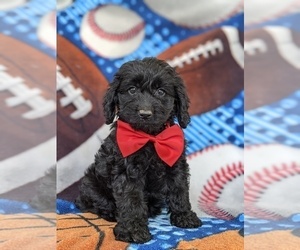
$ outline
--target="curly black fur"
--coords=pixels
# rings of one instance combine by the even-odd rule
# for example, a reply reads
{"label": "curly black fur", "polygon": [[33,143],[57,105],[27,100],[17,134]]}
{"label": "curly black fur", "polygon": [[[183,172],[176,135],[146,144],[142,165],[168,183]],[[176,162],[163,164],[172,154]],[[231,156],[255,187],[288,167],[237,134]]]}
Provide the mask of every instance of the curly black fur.
{"label": "curly black fur", "polygon": [[[192,228],[201,226],[201,222],[191,208],[189,200],[189,171],[184,152],[173,167],[169,167],[157,156],[153,144],[149,142],[137,152],[127,157],[123,158],[116,142],[115,122],[113,123],[111,132],[96,154],[94,162],[87,170],[81,184],[79,196],[76,200],[76,205],[83,211],[88,211],[99,215],[103,218],[110,221],[118,221],[113,231],[117,240],[140,243],[149,241],[151,237],[148,227],[148,218],[158,215],[166,204],[170,213],[171,224],[183,228]],[[165,62],[154,58],[146,58],[142,60],[132,61],[124,64],[116,74],[112,83],[105,96],[103,106],[107,124],[112,123],[116,115],[123,121],[129,123],[134,129],[143,131],[154,136],[164,130],[167,123],[173,126],[175,118],[183,129],[187,126],[190,120],[188,112],[189,102],[183,82],[174,69]],[[147,116],[143,115],[146,111]]]}

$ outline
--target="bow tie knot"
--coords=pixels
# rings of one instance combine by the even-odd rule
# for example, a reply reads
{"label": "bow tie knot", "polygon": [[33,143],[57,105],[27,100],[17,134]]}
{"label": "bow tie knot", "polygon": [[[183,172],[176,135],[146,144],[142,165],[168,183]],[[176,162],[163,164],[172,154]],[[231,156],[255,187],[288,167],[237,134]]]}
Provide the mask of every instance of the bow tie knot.
{"label": "bow tie knot", "polygon": [[156,152],[163,162],[172,167],[179,158],[183,152],[184,148],[184,137],[183,133],[181,129],[177,124],[167,128],[159,134],[155,136],[148,134],[144,132],[135,130],[128,124],[119,120],[117,122],[117,140],[118,146],[124,158],[134,153],[140,149],[148,142],[153,142]]}

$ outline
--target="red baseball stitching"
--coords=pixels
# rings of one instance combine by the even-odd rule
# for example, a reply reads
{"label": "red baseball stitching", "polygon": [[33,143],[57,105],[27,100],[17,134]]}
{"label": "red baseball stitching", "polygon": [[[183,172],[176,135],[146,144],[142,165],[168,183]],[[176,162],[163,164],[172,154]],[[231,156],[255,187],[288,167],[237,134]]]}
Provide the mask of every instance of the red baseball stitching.
{"label": "red baseball stitching", "polygon": [[256,207],[256,204],[259,200],[262,194],[267,190],[269,186],[281,180],[300,173],[300,166],[296,162],[292,162],[289,164],[283,164],[279,167],[274,165],[269,169],[263,168],[262,171],[254,173],[246,179],[244,184],[245,190],[244,194],[245,206],[245,214],[251,216],[259,218],[268,219],[280,219],[285,218],[274,211],[269,211],[269,210]]}
{"label": "red baseball stitching", "polygon": [[217,217],[223,219],[233,219],[234,217],[233,215],[221,208],[217,206],[218,200],[226,184],[239,176],[244,175],[244,168],[242,162],[237,162],[222,168],[216,172],[206,184],[201,192],[200,198],[199,198],[198,202],[200,209],[206,213]]}
{"label": "red baseball stitching", "polygon": [[123,41],[128,40],[133,37],[141,31],[144,27],[144,22],[139,23],[139,24],[125,32],[120,34],[112,33],[105,31],[101,28],[95,23],[95,15],[96,11],[100,9],[102,7],[100,7],[90,12],[87,17],[87,22],[90,26],[93,32],[99,36],[105,38],[109,40],[116,41]]}

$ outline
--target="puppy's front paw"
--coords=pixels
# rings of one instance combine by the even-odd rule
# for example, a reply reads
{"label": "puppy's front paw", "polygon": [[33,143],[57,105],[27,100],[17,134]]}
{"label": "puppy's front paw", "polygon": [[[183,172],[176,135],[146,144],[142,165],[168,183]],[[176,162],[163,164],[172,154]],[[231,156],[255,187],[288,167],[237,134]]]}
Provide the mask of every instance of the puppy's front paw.
{"label": "puppy's front paw", "polygon": [[201,226],[202,224],[201,220],[197,217],[196,213],[192,211],[188,211],[188,212],[175,213],[171,213],[170,220],[172,225],[182,228],[196,228]]}
{"label": "puppy's front paw", "polygon": [[147,226],[129,227],[132,229],[131,230],[119,223],[118,223],[113,230],[115,235],[116,240],[128,242],[140,243],[139,244],[147,242],[151,240],[151,235]]}

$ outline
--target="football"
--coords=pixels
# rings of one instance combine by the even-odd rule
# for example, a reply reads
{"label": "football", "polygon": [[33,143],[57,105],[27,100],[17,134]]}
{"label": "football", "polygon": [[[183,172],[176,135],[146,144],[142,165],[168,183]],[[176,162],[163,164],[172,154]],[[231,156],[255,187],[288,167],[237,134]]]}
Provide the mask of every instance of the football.
{"label": "football", "polygon": [[244,81],[245,83],[245,109],[249,110],[279,101],[299,89],[299,80],[300,56],[300,33],[290,30],[289,28],[276,26],[266,26],[263,28],[250,30],[245,32],[245,62],[246,60]]}
{"label": "football", "polygon": [[58,190],[60,190],[76,181],[83,176],[84,169],[93,161],[95,151],[100,145],[102,137],[106,138],[106,126],[102,107],[103,97],[108,87],[108,81],[90,58],[73,44],[63,36],[57,35],[57,141],[58,177]]}
{"label": "football", "polygon": [[223,26],[222,28],[213,30],[196,36],[191,37],[171,47],[157,57],[166,61],[172,66],[176,68],[176,70],[183,79],[186,85],[187,91],[191,102],[189,111],[191,115],[200,114],[214,109],[232,100],[243,88],[243,56],[244,52],[242,47],[243,41],[243,34],[233,27],[229,26]]}
{"label": "football", "polygon": [[1,53],[0,62],[0,102],[1,115],[0,119],[2,132],[0,142],[2,146],[0,154],[1,181],[0,193],[8,191],[28,183],[36,180],[44,175],[45,171],[55,164],[56,146],[55,136],[56,136],[56,111],[55,96],[56,91],[55,84],[55,59],[43,53],[39,50],[21,41],[9,36],[0,35],[0,49]]}

